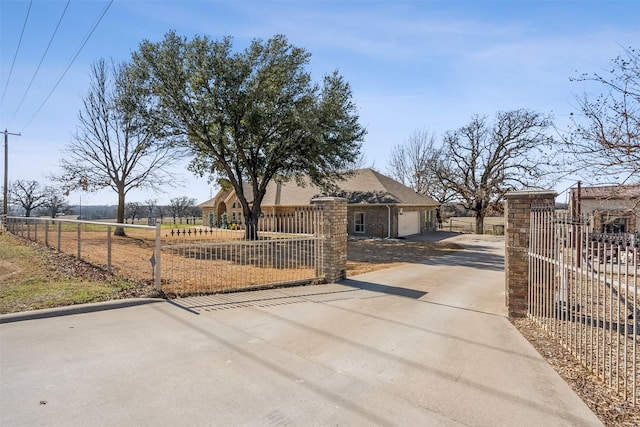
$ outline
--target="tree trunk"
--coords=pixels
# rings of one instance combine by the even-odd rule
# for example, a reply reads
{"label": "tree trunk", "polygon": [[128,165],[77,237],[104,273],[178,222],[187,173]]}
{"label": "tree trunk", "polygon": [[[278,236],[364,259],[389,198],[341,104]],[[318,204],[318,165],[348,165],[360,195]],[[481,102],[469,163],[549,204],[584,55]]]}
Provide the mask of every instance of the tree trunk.
{"label": "tree trunk", "polygon": [[[116,222],[120,224],[124,223],[125,213],[125,195],[123,190],[118,191],[118,198],[117,217]],[[116,227],[115,232],[114,230],[114,235],[119,236],[126,236],[124,229],[124,227]]]}
{"label": "tree trunk", "polygon": [[484,234],[484,227],[483,229],[484,221],[484,216],[482,212],[475,212],[475,234]]}
{"label": "tree trunk", "polygon": [[254,241],[258,239],[257,231],[258,217],[254,212],[250,212],[250,214],[245,217],[245,239],[250,241]]}

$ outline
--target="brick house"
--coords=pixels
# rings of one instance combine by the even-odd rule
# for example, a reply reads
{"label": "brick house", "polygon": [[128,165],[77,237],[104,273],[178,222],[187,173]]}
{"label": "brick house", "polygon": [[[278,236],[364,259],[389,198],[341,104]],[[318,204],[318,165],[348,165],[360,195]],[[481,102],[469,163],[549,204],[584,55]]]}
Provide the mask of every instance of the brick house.
{"label": "brick house", "polygon": [[[274,215],[292,212],[295,208],[310,205],[312,199],[324,196],[339,196],[347,199],[348,235],[387,238],[395,238],[436,229],[436,209],[439,204],[429,197],[418,194],[410,188],[394,180],[371,169],[360,169],[343,181],[337,181],[338,191],[331,194],[324,194],[321,189],[309,183],[309,179],[302,179],[307,184],[300,186],[293,179],[283,183],[273,181],[269,183],[261,208],[264,214]],[[228,223],[243,223],[242,208],[233,190],[221,189],[215,197],[201,204],[203,219],[203,224],[209,224],[210,212],[214,225],[218,227],[225,212]],[[245,194],[251,195],[252,191],[249,186]]]}
{"label": "brick house", "polygon": [[578,206],[581,214],[591,217],[592,231],[598,233],[606,232],[625,233],[631,233],[640,232],[640,184],[628,185],[605,186],[572,188],[570,196],[570,212],[578,213]]}

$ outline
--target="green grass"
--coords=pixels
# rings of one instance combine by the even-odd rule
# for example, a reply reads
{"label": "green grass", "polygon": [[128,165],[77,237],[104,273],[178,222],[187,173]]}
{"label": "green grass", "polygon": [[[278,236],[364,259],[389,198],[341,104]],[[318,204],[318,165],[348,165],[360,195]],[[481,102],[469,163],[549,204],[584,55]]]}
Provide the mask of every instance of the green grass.
{"label": "green grass", "polygon": [[151,287],[127,281],[121,278],[100,274],[95,277],[77,277],[64,273],[65,269],[60,267],[65,258],[61,256],[53,256],[49,250],[30,244],[4,232],[0,237],[0,314],[86,303],[105,301],[132,296],[154,296]]}

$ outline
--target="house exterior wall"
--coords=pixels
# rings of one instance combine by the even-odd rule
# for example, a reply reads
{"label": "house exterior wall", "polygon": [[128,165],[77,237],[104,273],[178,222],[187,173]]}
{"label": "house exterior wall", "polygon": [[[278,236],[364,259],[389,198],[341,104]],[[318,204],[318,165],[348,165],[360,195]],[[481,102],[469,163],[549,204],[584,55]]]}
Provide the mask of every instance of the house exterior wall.
{"label": "house exterior wall", "polygon": [[[347,233],[351,236],[361,236],[383,238],[389,237],[394,238],[398,237],[398,216],[400,207],[405,212],[418,211],[420,220],[420,233],[436,230],[436,207],[426,206],[407,206],[368,204],[348,204],[347,209]],[[242,214],[242,209],[238,207],[239,203],[235,197],[226,201],[226,206],[224,200],[215,200],[214,205],[202,206],[202,225],[209,225],[209,213],[213,212],[213,224],[215,228],[220,226],[221,207],[227,214],[228,224],[233,224],[234,213],[236,223],[243,223]],[[270,215],[300,215],[300,207],[292,206],[263,206],[262,209],[265,220],[270,221]],[[364,232],[355,232],[355,213],[364,213]],[[392,217],[389,225],[389,215]]]}
{"label": "house exterior wall", "polygon": [[[379,237],[383,238],[388,236],[388,210],[386,206],[378,206],[366,205],[347,205],[347,229],[348,235],[358,236]],[[355,223],[356,213],[364,213],[364,232],[355,232]],[[394,223],[392,219],[392,230],[394,226]]]}
{"label": "house exterior wall", "polygon": [[218,222],[216,216],[216,210],[215,206],[203,206],[202,209],[202,224],[206,226],[209,226],[209,213],[213,213],[213,227],[217,226]]}
{"label": "house exterior wall", "polygon": [[201,206],[202,210],[202,224],[208,226],[209,224],[209,214],[213,213],[213,226],[218,228],[221,224],[221,217],[223,212],[226,212],[227,216],[227,224],[239,224],[243,223],[242,207],[236,196],[226,202],[223,197],[214,199],[214,205]]}
{"label": "house exterior wall", "polygon": [[638,219],[640,216],[640,206],[638,201],[614,199],[608,200],[601,200],[583,199],[581,202],[581,211],[582,215],[591,215],[594,232],[602,232],[605,224],[615,222],[617,218],[626,219],[626,232],[640,232],[640,222]]}
{"label": "house exterior wall", "polygon": [[[359,205],[347,205],[347,230],[349,235],[354,236],[360,236],[384,238],[390,237],[394,238],[398,237],[398,216],[400,207],[396,205],[374,205],[363,204]],[[420,232],[432,231],[436,229],[436,208],[419,206],[413,207],[408,207],[402,206],[403,212],[409,212],[418,211],[420,220]],[[364,213],[365,228],[363,232],[355,232],[355,225],[356,213]],[[391,232],[389,232],[389,213],[391,216]]]}

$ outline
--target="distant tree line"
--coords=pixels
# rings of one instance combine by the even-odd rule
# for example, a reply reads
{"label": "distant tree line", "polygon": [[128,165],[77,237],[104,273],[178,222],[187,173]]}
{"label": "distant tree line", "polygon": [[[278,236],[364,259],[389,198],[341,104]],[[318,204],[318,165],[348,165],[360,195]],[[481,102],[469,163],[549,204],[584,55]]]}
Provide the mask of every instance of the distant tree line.
{"label": "distant tree line", "polygon": [[[63,189],[50,185],[46,185],[34,180],[18,180],[10,184],[9,203],[9,214],[28,217],[35,216],[44,216],[53,218],[61,216],[73,216],[85,220],[95,220],[116,219],[118,214],[117,206],[97,205],[69,205]],[[197,199],[182,196],[170,199],[169,205],[159,205],[155,199],[150,199],[143,202],[132,202],[126,203],[124,221],[132,223],[147,218],[157,219],[162,223],[194,223],[201,218],[202,210],[197,204]]]}

